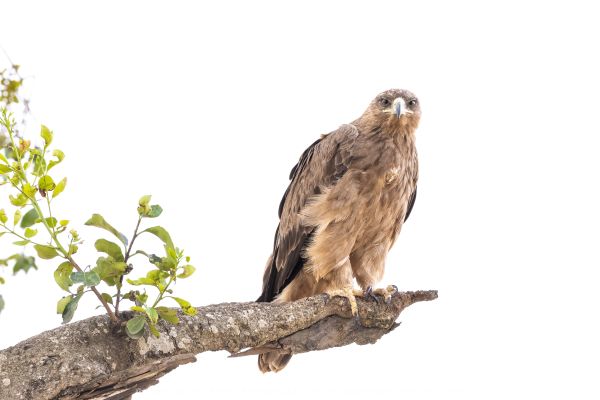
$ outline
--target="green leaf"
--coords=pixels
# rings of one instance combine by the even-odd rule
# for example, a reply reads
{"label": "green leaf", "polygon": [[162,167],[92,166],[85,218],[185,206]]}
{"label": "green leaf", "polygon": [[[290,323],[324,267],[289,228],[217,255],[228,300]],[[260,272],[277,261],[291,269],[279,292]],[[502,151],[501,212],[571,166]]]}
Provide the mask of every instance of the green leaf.
{"label": "green leaf", "polygon": [[166,252],[168,256],[173,262],[175,264],[178,257],[177,253],[174,247],[166,247]]}
{"label": "green leaf", "polygon": [[197,313],[197,309],[193,307],[189,307],[189,308],[182,309],[185,314],[191,316],[195,316]]}
{"label": "green leaf", "polygon": [[159,332],[156,328],[154,324],[150,323],[148,326],[150,331],[154,337],[158,338],[160,337],[160,333]]}
{"label": "green leaf", "polygon": [[144,216],[146,216],[151,210],[151,206],[150,208],[149,203],[151,199],[151,195],[145,195],[140,198],[138,202],[139,205],[137,209],[139,215],[143,217]]}
{"label": "green leaf", "polygon": [[145,310],[145,312],[149,318],[149,319],[152,324],[156,324],[156,323],[158,320],[158,313],[156,309],[151,307],[146,307]]}
{"label": "green leaf", "polygon": [[12,205],[19,207],[26,205],[28,198],[23,193],[19,193],[16,197],[12,195],[9,195],[9,199]]}
{"label": "green leaf", "polygon": [[177,316],[177,310],[166,307],[164,307],[160,306],[162,307],[156,307],[156,312],[157,310],[159,317],[172,324],[177,324],[179,323],[179,319]]}
{"label": "green leaf", "polygon": [[145,313],[145,311],[143,307],[137,306],[132,306],[130,309],[133,311],[137,311],[141,313]]}
{"label": "green leaf", "polygon": [[99,257],[97,260],[96,267],[92,270],[97,273],[101,280],[105,281],[109,286],[113,286],[119,282],[119,277],[123,275],[128,265],[123,262],[119,262],[105,257]]}
{"label": "green leaf", "polygon": [[102,252],[107,254],[117,261],[124,261],[124,256],[120,246],[113,242],[103,239],[98,239],[95,243],[95,247],[97,251]]}
{"label": "green leaf", "polygon": [[6,174],[12,172],[12,167],[11,169],[8,165],[0,164],[0,174]]}
{"label": "green leaf", "polygon": [[161,258],[159,263],[155,264],[160,270],[165,271],[172,271],[176,269],[177,265],[177,260],[170,257],[164,257],[162,258]]}
{"label": "green leaf", "polygon": [[156,236],[166,244],[168,250],[170,248],[174,250],[174,246],[173,243],[169,234],[163,227],[159,226],[155,226],[147,229],[142,232],[147,232],[152,234]]}
{"label": "green leaf", "polygon": [[148,285],[155,286],[155,281],[151,279],[144,277],[134,280],[130,279],[126,279],[128,283],[135,286],[144,285]]}
{"label": "green leaf", "polygon": [[102,293],[101,295],[102,297],[107,303],[112,305],[113,304],[113,300],[112,296],[107,293]]}
{"label": "green leaf", "polygon": [[64,152],[60,151],[62,150],[55,149],[52,153],[53,156],[57,157],[57,160],[52,160],[49,162],[47,170],[49,171],[52,168],[56,165],[60,163],[64,158],[65,157]]}
{"label": "green leaf", "polygon": [[63,314],[67,305],[71,302],[72,298],[72,296],[70,295],[68,296],[63,297],[58,301],[57,305],[57,309],[56,310],[57,314]]}
{"label": "green leaf", "polygon": [[59,255],[55,248],[48,246],[37,244],[33,246],[36,251],[38,256],[42,259],[51,259]]}
{"label": "green leaf", "polygon": [[47,217],[49,218],[45,218],[46,225],[47,223],[49,227],[52,228],[56,227],[56,226],[58,222],[56,218],[52,217]]}
{"label": "green leaf", "polygon": [[196,269],[191,265],[186,265],[181,268],[183,268],[183,272],[177,275],[177,277],[182,279],[186,278],[190,276],[194,273]]}
{"label": "green leaf", "polygon": [[69,247],[68,251],[68,255],[72,255],[77,253],[78,249],[78,246],[74,244],[70,244]]}
{"label": "green leaf", "polygon": [[150,279],[151,280],[155,283],[159,282],[161,279],[160,272],[162,271],[156,270],[151,270],[146,274],[146,278]]}
{"label": "green leaf", "polygon": [[154,254],[150,254],[149,256],[148,254],[149,262],[151,263],[158,266],[162,261],[163,259]]}
{"label": "green leaf", "polygon": [[22,270],[26,273],[32,268],[37,270],[37,266],[35,262],[35,258],[32,256],[26,256],[23,254],[16,254],[10,257],[15,259],[15,263],[13,267],[13,274],[15,274]]}
{"label": "green leaf", "polygon": [[99,214],[93,214],[91,218],[84,225],[99,227],[98,228],[104,229],[110,232],[114,235],[127,247],[128,241],[126,236],[118,231],[113,227]]}
{"label": "green leaf", "polygon": [[31,242],[28,240],[21,240],[13,242],[14,245],[21,246],[25,246],[29,244]]}
{"label": "green leaf", "polygon": [[148,296],[146,292],[144,290],[144,293],[142,293],[136,292],[136,297],[137,301],[143,304],[147,304],[146,303],[148,299]]}
{"label": "green leaf", "polygon": [[60,219],[59,224],[62,227],[66,227],[68,225],[69,221],[70,220],[61,220]]}
{"label": "green leaf", "polygon": [[40,178],[38,182],[38,186],[40,190],[49,191],[51,191],[55,189],[56,185],[53,179],[48,175],[45,175]]}
{"label": "green leaf", "polygon": [[39,217],[37,212],[35,208],[32,208],[24,214],[21,220],[20,224],[21,228],[26,228],[31,226],[34,225]]}
{"label": "green leaf", "polygon": [[83,271],[79,272],[79,271],[71,273],[70,278],[73,283],[81,283],[88,287],[95,286],[99,284],[101,280],[97,272],[93,271]]}
{"label": "green leaf", "polygon": [[150,195],[145,195],[140,198],[138,203],[140,206],[144,206],[148,205],[150,201],[152,196]]}
{"label": "green leaf", "polygon": [[32,173],[35,176],[39,177],[43,176],[46,172],[47,168],[46,167],[46,160],[42,157],[41,152],[40,153],[37,149],[33,149],[32,148],[31,153],[34,157],[33,156],[34,163],[34,167]]}
{"label": "green leaf", "polygon": [[80,293],[72,297],[72,300],[67,304],[66,305],[62,314],[63,324],[65,324],[71,321],[78,306],[78,303],[81,298],[83,294],[84,293]]}
{"label": "green leaf", "polygon": [[4,209],[0,209],[0,223],[5,224],[8,220],[8,216],[7,218],[6,211]]}
{"label": "green leaf", "polygon": [[0,277],[0,284],[5,284],[5,279],[2,277]]}
{"label": "green leaf", "polygon": [[3,163],[8,164],[8,161],[6,157],[1,153],[0,154],[0,161],[5,162]]}
{"label": "green leaf", "polygon": [[163,210],[161,206],[159,205],[151,205],[150,210],[145,216],[146,217],[151,218],[155,218],[161,215],[161,214]]}
{"label": "green leaf", "polygon": [[27,198],[33,198],[37,191],[37,189],[30,184],[28,183],[27,183],[23,185],[23,192]]}
{"label": "green leaf", "polygon": [[3,298],[1,294],[0,297],[0,312],[4,309],[5,305],[4,299]]}
{"label": "green leaf", "polygon": [[16,226],[20,220],[22,215],[20,210],[18,208],[15,212],[13,219],[13,225]]}
{"label": "green leaf", "polygon": [[86,272],[82,271],[75,271],[77,272],[72,272],[69,276],[73,283],[83,283],[85,280],[85,276]]}
{"label": "green leaf", "polygon": [[97,273],[95,271],[91,271],[87,273],[86,272],[84,284],[87,286],[95,286],[99,284],[101,280]]}
{"label": "green leaf", "polygon": [[126,332],[130,337],[133,336],[133,338],[137,338],[140,333],[142,333],[144,327],[146,323],[146,319],[143,315],[139,315],[129,320],[126,325]]}
{"label": "green leaf", "polygon": [[56,282],[63,290],[68,291],[73,282],[70,277],[73,270],[73,267],[71,263],[67,261],[65,261],[58,266],[54,273],[54,278]]}
{"label": "green leaf", "polygon": [[47,148],[51,143],[53,138],[53,133],[44,125],[42,125],[40,134],[43,139],[45,143],[45,147]]}
{"label": "green leaf", "polygon": [[66,186],[67,180],[67,178],[65,177],[58,183],[52,192],[52,197],[53,199],[63,192]]}
{"label": "green leaf", "polygon": [[184,313],[191,316],[196,315],[197,311],[196,308],[192,307],[190,303],[187,301],[181,298],[177,297],[172,297],[179,305],[182,309]]}
{"label": "green leaf", "polygon": [[25,237],[27,238],[31,238],[35,236],[38,232],[38,229],[26,228],[24,234]]}

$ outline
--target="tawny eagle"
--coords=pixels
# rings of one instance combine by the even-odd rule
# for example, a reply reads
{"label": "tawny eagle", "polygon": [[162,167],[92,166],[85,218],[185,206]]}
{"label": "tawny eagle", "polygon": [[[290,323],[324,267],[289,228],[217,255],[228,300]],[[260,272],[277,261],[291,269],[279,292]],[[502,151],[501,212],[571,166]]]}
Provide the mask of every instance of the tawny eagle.
{"label": "tawny eagle", "polygon": [[[280,221],[276,231],[273,251],[268,260],[263,280],[263,291],[258,301],[288,302],[320,293],[341,294],[349,299],[354,314],[356,310],[355,295],[383,294],[389,298],[392,288],[372,290],[373,285],[382,279],[387,254],[412,210],[415,200],[418,175],[418,163],[415,142],[415,133],[421,114],[419,102],[415,95],[406,90],[392,89],[377,95],[360,118],[320,138],[306,149],[290,173],[290,183],[279,205]],[[263,372],[278,371],[285,367],[292,355],[270,352],[259,355],[259,367]],[[353,290],[354,278],[363,292]]]}

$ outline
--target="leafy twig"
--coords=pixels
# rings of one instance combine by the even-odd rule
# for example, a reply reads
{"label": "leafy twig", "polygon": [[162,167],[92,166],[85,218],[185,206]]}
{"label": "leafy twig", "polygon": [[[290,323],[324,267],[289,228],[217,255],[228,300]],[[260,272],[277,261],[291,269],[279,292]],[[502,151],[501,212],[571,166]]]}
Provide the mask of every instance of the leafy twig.
{"label": "leafy twig", "polygon": [[[131,255],[131,251],[133,246],[133,244],[138,236],[138,231],[143,217],[139,214],[137,223],[131,240],[125,254],[124,261],[127,264]],[[119,283],[117,286],[117,292],[115,304],[115,313],[118,317],[119,313],[119,309],[121,297],[121,292],[124,276],[123,274],[119,279]]]}

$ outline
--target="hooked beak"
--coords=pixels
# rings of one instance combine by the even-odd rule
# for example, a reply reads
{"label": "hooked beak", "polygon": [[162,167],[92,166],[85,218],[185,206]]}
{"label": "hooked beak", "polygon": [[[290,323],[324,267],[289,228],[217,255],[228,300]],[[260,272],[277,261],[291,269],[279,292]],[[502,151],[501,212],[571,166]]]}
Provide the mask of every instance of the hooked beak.
{"label": "hooked beak", "polygon": [[394,114],[398,119],[402,116],[400,115],[412,114],[413,112],[407,108],[406,104],[403,98],[401,97],[397,97],[393,102],[392,106],[392,110]]}

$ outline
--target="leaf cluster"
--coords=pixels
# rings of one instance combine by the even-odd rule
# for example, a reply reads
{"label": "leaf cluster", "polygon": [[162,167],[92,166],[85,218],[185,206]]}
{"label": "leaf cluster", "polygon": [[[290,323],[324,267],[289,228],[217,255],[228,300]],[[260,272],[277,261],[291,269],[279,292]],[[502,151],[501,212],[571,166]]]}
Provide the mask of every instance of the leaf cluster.
{"label": "leaf cluster", "polygon": [[[40,135],[43,145],[36,147],[26,140],[18,138],[14,132],[15,119],[4,109],[0,118],[0,124],[8,133],[10,142],[0,153],[0,190],[6,193],[11,209],[0,209],[0,236],[14,237],[13,245],[22,246],[23,250],[0,260],[0,266],[12,267],[13,273],[37,269],[36,260],[60,260],[54,272],[55,283],[67,293],[57,303],[56,312],[62,315],[63,323],[67,323],[73,318],[82,297],[87,293],[93,293],[110,316],[117,322],[123,302],[128,301],[136,315],[126,325],[126,333],[132,337],[140,337],[146,325],[153,334],[158,335],[155,325],[161,319],[171,323],[178,323],[176,311],[162,305],[164,300],[171,299],[180,306],[185,314],[194,315],[196,310],[187,300],[174,296],[173,287],[177,280],[191,276],[195,270],[182,250],[175,246],[169,232],[161,225],[153,225],[142,229],[142,225],[159,217],[164,209],[157,204],[151,204],[151,195],[142,196],[137,203],[137,222],[132,236],[128,237],[112,225],[101,214],[93,214],[84,224],[99,229],[109,236],[95,240],[94,246],[99,254],[94,265],[81,269],[75,258],[83,241],[68,219],[60,219],[53,212],[53,201],[66,190],[67,178],[56,179],[54,168],[63,161],[65,154],[59,149],[50,150],[54,134],[45,126],[41,126]],[[133,246],[140,235],[150,235],[158,238],[162,246],[160,254]],[[131,273],[143,268],[145,272],[139,277],[131,278]],[[0,311],[5,304],[0,295]],[[36,255],[26,254],[32,248]],[[5,280],[0,276],[0,284]],[[133,256],[137,261],[134,267]]]}
{"label": "leaf cluster", "polygon": [[[13,109],[15,105],[19,104],[24,123],[26,115],[29,113],[29,100],[23,97],[20,93],[24,83],[24,78],[19,74],[20,66],[15,64],[10,63],[7,67],[0,69],[0,108]],[[5,146],[8,142],[8,138],[5,131],[0,126],[0,148]]]}
{"label": "leaf cluster", "polygon": [[20,65],[11,65],[10,67],[0,70],[0,103],[4,103],[4,105],[8,105],[14,103],[18,103],[19,99],[18,92],[23,83],[23,78],[19,74]]}

